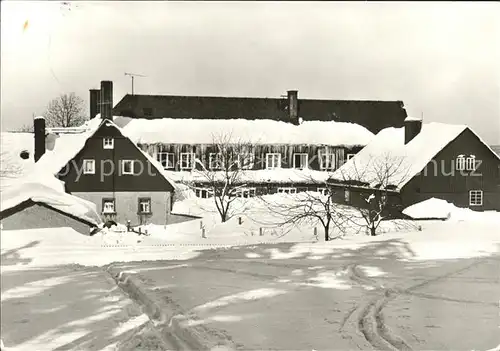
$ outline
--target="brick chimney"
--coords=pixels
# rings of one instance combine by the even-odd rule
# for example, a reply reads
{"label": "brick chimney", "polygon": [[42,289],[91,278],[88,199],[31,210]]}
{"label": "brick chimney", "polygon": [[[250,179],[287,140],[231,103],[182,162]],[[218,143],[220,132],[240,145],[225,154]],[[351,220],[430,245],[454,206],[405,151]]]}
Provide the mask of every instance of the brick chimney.
{"label": "brick chimney", "polygon": [[100,98],[100,103],[101,109],[100,107],[101,119],[107,119],[112,120],[113,98],[113,85],[112,81],[101,81]]}
{"label": "brick chimney", "polygon": [[296,90],[288,90],[287,93],[288,106],[289,120],[292,123],[297,125],[299,124],[298,113],[298,91]]}
{"label": "brick chimney", "polygon": [[96,115],[100,113],[100,90],[98,89],[90,89],[90,119],[93,119]]}
{"label": "brick chimney", "polygon": [[42,157],[46,150],[45,138],[46,128],[46,122],[44,116],[39,116],[34,118],[34,161],[36,162]]}
{"label": "brick chimney", "polygon": [[422,119],[407,117],[404,122],[404,144],[406,145],[412,140],[420,133],[422,126]]}

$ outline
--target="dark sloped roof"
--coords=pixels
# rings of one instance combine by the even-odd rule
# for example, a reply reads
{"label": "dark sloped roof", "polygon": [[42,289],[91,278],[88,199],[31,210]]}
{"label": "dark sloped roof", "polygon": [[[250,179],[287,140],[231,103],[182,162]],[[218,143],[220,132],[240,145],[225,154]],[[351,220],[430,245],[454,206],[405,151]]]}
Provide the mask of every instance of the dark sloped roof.
{"label": "dark sloped roof", "polygon": [[[159,95],[127,95],[114,107],[113,115],[141,118],[182,118],[205,119],[228,119],[232,118],[251,119],[268,119],[288,121],[287,98],[259,98],[237,97],[185,96]],[[337,100],[324,100],[298,99],[299,115],[303,120],[336,121],[357,123],[376,133],[387,127],[401,127],[407,115],[402,101]]]}

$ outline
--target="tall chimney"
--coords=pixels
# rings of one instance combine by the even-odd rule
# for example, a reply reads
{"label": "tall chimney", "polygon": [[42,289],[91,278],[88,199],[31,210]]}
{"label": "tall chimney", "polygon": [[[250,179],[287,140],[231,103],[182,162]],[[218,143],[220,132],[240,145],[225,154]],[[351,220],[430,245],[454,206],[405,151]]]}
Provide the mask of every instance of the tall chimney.
{"label": "tall chimney", "polygon": [[42,157],[46,150],[45,138],[46,128],[46,124],[44,116],[39,116],[34,118],[34,161],[36,162]]}
{"label": "tall chimney", "polygon": [[98,89],[90,89],[90,119],[93,119],[96,115],[100,113],[100,90]]}
{"label": "tall chimney", "polygon": [[100,98],[100,104],[101,108],[100,111],[102,119],[107,119],[112,120],[113,98],[113,85],[112,81],[101,81]]}
{"label": "tall chimney", "polygon": [[288,103],[289,121],[294,124],[299,124],[298,115],[298,91],[296,90],[289,90],[288,92],[287,90]]}
{"label": "tall chimney", "polygon": [[407,117],[404,122],[404,141],[405,145],[409,143],[412,140],[420,133],[422,126],[422,119]]}

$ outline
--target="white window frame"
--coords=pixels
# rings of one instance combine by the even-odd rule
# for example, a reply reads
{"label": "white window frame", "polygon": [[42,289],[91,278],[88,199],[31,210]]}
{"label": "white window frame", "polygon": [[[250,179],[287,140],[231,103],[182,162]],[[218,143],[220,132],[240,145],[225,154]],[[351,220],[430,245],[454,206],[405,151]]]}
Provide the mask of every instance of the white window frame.
{"label": "white window frame", "polygon": [[104,137],[103,140],[103,149],[114,149],[114,138],[108,137]]}
{"label": "white window frame", "polygon": [[[156,157],[158,162],[162,165],[164,169],[171,169],[175,168],[174,155],[175,154],[170,152],[158,151]],[[162,161],[164,158],[166,164],[164,165],[163,161]]]}
{"label": "white window frame", "polygon": [[[242,188],[238,189],[237,194],[238,197],[245,198],[255,197],[256,195],[256,188],[254,187],[245,187],[247,188]],[[243,195],[247,194],[249,195],[245,197],[245,196]]]}
{"label": "white window frame", "polygon": [[280,187],[278,188],[277,189],[277,193],[295,194],[297,193],[297,189],[294,187]]}
{"label": "white window frame", "polygon": [[[274,169],[278,169],[281,168],[281,154],[279,153],[266,153],[266,169],[270,170]],[[277,160],[276,164],[275,164],[274,160]],[[272,165],[270,164],[271,162],[272,164]]]}
{"label": "white window frame", "polygon": [[212,170],[220,170],[223,168],[222,165],[222,154],[220,153],[210,153],[209,156],[209,169]]}
{"label": "white window frame", "polygon": [[[93,159],[83,159],[83,174],[95,174],[95,160]],[[91,164],[92,166],[90,170],[87,169],[87,164]]]}
{"label": "white window frame", "polygon": [[[213,195],[211,189],[205,188],[195,188],[195,193],[196,197],[201,198],[209,198],[213,197]],[[206,194],[205,195],[205,196],[202,195]]]}
{"label": "white window frame", "polygon": [[356,155],[357,154],[349,153],[347,155],[347,161],[348,161]]}
{"label": "white window frame", "polygon": [[[327,171],[331,171],[335,170],[336,164],[336,160],[335,153],[331,152],[329,152],[329,150],[324,149],[318,151],[318,155],[319,161],[320,170]],[[329,161],[325,166],[324,162],[324,158],[328,159]]]}
{"label": "white window frame", "polygon": [[[115,214],[116,212],[116,200],[114,199],[106,199],[102,201],[102,214]],[[106,204],[112,204],[112,208],[111,210],[107,210]]]}
{"label": "white window frame", "polygon": [[483,197],[484,195],[482,190],[470,190],[469,193],[469,206],[482,206],[483,204]]}
{"label": "white window frame", "polygon": [[[121,174],[124,175],[134,175],[135,165],[135,160],[121,160]],[[127,171],[125,170],[125,166],[126,164],[130,164],[131,166],[131,171]]]}
{"label": "white window frame", "polygon": [[[242,155],[238,155],[238,166],[239,168],[244,170],[253,169],[255,161],[255,156],[253,153],[247,152],[249,153],[243,153]],[[244,164],[242,166],[242,162],[243,160]]]}
{"label": "white window frame", "polygon": [[[307,169],[308,167],[308,154],[306,153],[294,153],[293,156],[293,168],[296,169]],[[299,166],[296,165],[296,156],[300,156],[300,160],[303,161],[305,160],[304,164]]]}
{"label": "white window frame", "polygon": [[[152,212],[151,205],[151,198],[139,198],[138,205],[138,214],[151,214]],[[143,209],[147,207],[148,211],[144,211]],[[141,206],[143,205],[148,205],[145,207]]]}
{"label": "white window frame", "polygon": [[456,170],[465,170],[466,166],[466,160],[464,156],[465,155],[459,155],[456,159],[456,164],[455,166]]}
{"label": "white window frame", "polygon": [[[183,170],[192,170],[194,169],[195,161],[195,154],[191,152],[186,152],[188,153],[181,153],[180,156],[180,169]],[[184,158],[187,157],[188,157],[188,159],[185,161],[190,161],[190,166],[184,166]],[[187,156],[190,156],[190,160],[189,157]]]}
{"label": "white window frame", "polygon": [[466,167],[465,165],[466,170],[471,171],[475,171],[476,169],[476,167],[475,156],[471,156],[466,158]]}

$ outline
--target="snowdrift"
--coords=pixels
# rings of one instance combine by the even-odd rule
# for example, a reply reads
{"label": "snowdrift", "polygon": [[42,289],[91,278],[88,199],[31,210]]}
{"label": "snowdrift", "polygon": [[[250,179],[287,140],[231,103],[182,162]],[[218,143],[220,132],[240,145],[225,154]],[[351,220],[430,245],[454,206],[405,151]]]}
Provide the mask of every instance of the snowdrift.
{"label": "snowdrift", "polygon": [[453,204],[444,200],[435,198],[432,198],[412,205],[403,210],[403,214],[404,214],[414,219],[445,219],[455,221],[498,221],[500,225],[500,212],[492,211],[486,211],[482,212],[478,211],[474,211],[470,209],[457,207]]}

